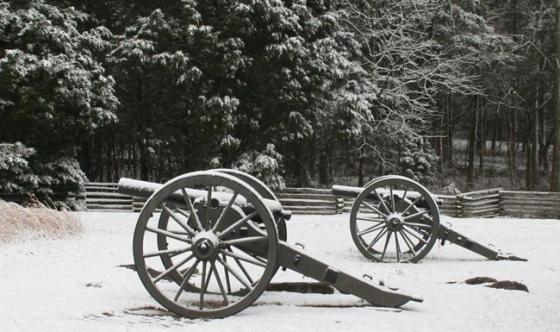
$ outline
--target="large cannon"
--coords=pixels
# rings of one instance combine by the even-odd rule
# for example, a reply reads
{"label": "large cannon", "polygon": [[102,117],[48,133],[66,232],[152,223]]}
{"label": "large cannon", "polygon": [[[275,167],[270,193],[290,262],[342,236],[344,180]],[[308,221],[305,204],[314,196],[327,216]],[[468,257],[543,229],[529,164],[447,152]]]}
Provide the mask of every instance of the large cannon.
{"label": "large cannon", "polygon": [[447,241],[465,248],[492,260],[510,260],[525,261],[525,259],[503,253],[481,244],[460,233],[440,224],[438,201],[427,189],[418,183],[405,177],[391,175],[377,178],[367,184],[363,188],[336,185],[332,187],[333,195],[355,198],[350,215],[350,228],[352,237],[355,244],[364,256],[376,262],[418,262],[431,250],[437,240],[441,240],[442,245]]}
{"label": "large cannon", "polygon": [[319,281],[327,283],[344,293],[353,294],[376,306],[399,307],[410,301],[422,301],[417,298],[399,293],[361,278],[357,278],[308,255],[301,249],[286,242],[286,230],[285,221],[291,214],[284,210],[274,194],[260,180],[241,172],[223,169],[190,173],[174,178],[163,185],[123,178],[119,181],[118,193],[148,199],[139,216],[134,233],[133,250],[135,265],[142,283],[155,300],[171,311],[189,318],[208,317],[217,318],[232,315],[248,307],[262,294],[279,267],[287,268]]}

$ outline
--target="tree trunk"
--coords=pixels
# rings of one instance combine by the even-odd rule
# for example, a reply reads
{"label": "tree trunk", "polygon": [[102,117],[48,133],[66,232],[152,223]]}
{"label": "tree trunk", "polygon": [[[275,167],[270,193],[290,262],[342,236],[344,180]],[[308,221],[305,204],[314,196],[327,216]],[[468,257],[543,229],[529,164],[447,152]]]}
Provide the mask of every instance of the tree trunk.
{"label": "tree trunk", "polygon": [[453,112],[452,107],[449,107],[449,102],[447,103],[448,113],[448,126],[447,130],[448,134],[447,145],[447,162],[450,168],[452,168],[454,164],[453,157],[453,143],[454,125]]}
{"label": "tree trunk", "polygon": [[556,48],[556,55],[554,60],[555,72],[555,87],[554,91],[555,103],[555,110],[554,114],[555,124],[555,133],[553,161],[553,167],[550,186],[550,191],[560,191],[560,0],[556,0],[556,10],[555,14],[556,20],[555,34]]}
{"label": "tree trunk", "polygon": [[516,168],[516,164],[517,142],[517,119],[516,112],[514,109],[513,112],[509,118],[508,125],[509,133],[508,156],[509,164],[510,182],[512,188],[515,184]]}
{"label": "tree trunk", "polygon": [[530,178],[531,188],[529,189],[533,190],[537,189],[538,175],[539,170],[538,157],[539,126],[539,114],[538,109],[540,101],[540,85],[537,78],[536,90],[535,111],[534,109],[532,122],[530,124],[532,125],[530,138],[531,142],[531,150],[530,152],[531,166]]}
{"label": "tree trunk", "polygon": [[358,187],[362,187],[364,184],[364,165],[365,157],[362,148],[360,148],[358,152],[359,153],[358,158]]}
{"label": "tree trunk", "polygon": [[321,151],[319,153],[319,163],[318,167],[319,175],[319,180],[320,184],[324,185],[328,185],[330,181],[329,176],[329,157],[330,145],[327,140],[327,142],[321,147]]}
{"label": "tree trunk", "polygon": [[[534,109],[528,113],[528,120],[526,144],[527,151],[526,152],[527,159],[526,164],[526,188],[529,190],[535,190],[537,186],[539,167],[538,163],[539,153],[538,149],[539,137],[539,117],[540,95],[540,83],[538,77],[535,83],[535,91],[533,105],[534,105]],[[538,70],[538,64],[537,66],[537,72]]]}
{"label": "tree trunk", "polygon": [[477,107],[479,115],[479,128],[478,132],[479,134],[477,139],[478,143],[477,145],[479,154],[479,177],[484,177],[484,157],[486,146],[486,124],[487,120],[486,113],[483,109],[481,103],[480,96],[477,99]]}
{"label": "tree trunk", "polygon": [[547,155],[548,150],[546,132],[544,107],[539,108],[539,165],[541,165],[541,171],[545,174],[549,174],[549,167]]}
{"label": "tree trunk", "polygon": [[[445,170],[444,167],[444,162],[446,157],[445,155],[444,140],[444,136],[440,134],[439,141],[440,158],[439,162],[440,172],[441,183],[442,187],[445,186],[444,175]],[[444,112],[440,119],[440,126],[439,124],[440,132],[443,128],[444,120],[444,115],[448,112]]]}
{"label": "tree trunk", "polygon": [[498,111],[496,111],[494,115],[494,119],[492,129],[492,134],[491,149],[491,153],[494,159],[496,156],[496,142],[498,135],[499,124],[498,117]]}
{"label": "tree trunk", "polygon": [[466,183],[467,187],[467,191],[472,190],[474,186],[475,168],[474,164],[477,145],[477,136],[479,117],[479,111],[476,107],[474,114],[474,120],[472,124],[469,141],[468,150],[468,157],[467,176]]}

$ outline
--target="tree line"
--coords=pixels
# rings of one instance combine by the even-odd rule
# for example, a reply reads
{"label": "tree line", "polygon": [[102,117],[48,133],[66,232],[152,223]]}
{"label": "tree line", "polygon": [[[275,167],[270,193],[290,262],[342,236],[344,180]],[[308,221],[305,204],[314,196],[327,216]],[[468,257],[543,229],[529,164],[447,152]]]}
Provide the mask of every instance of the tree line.
{"label": "tree line", "polygon": [[[113,181],[124,175],[160,182],[184,172],[215,167],[236,167],[256,175],[277,189],[287,185],[327,185],[337,180],[362,185],[371,175],[402,174],[433,186],[447,186],[453,178],[462,190],[484,185],[483,179],[493,176],[507,177],[506,186],[558,190],[560,147],[555,123],[559,122],[558,109],[558,1],[390,0],[216,0],[134,1],[17,0],[0,3],[0,143],[0,177],[4,190],[14,190],[14,179],[37,173],[54,162],[65,166],[56,176],[72,181],[90,180]],[[16,177],[5,160],[26,161]],[[48,183],[42,174],[34,183]]]}

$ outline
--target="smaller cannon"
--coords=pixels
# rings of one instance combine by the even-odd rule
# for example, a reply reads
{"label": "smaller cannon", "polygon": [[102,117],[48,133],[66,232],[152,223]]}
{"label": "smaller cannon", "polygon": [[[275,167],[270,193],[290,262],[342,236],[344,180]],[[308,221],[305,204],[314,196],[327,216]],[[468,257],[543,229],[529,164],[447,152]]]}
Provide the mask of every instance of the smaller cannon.
{"label": "smaller cannon", "polygon": [[418,262],[431,250],[437,240],[441,240],[442,246],[447,241],[460,246],[492,260],[504,260],[527,261],[512,255],[507,255],[481,244],[462,234],[440,224],[438,201],[427,189],[418,183],[405,177],[391,175],[378,178],[366,184],[363,188],[336,185],[332,187],[333,195],[355,198],[350,215],[350,228],[352,237],[355,244],[364,256],[376,262]]}
{"label": "smaller cannon", "polygon": [[152,297],[169,310],[179,315],[190,318],[220,318],[235,314],[249,306],[262,294],[279,267],[286,268],[330,285],[344,293],[352,294],[376,306],[399,307],[410,301],[423,301],[412,296],[400,293],[353,276],[308,255],[301,249],[286,242],[286,228],[285,221],[291,214],[284,210],[274,194],[259,180],[243,172],[221,169],[189,173],[175,178],[164,184],[159,184],[123,178],[119,182],[118,193],[148,199],[140,214],[134,231],[133,246],[134,261],[141,281]]}

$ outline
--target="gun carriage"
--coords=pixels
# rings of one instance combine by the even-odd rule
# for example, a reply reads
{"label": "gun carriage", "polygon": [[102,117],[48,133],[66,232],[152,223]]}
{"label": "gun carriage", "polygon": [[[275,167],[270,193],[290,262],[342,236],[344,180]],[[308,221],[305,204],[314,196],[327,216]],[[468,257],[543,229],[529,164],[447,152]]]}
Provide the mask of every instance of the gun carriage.
{"label": "gun carriage", "polygon": [[119,181],[118,192],[123,194],[147,199],[136,224],[133,241],[133,251],[136,268],[143,285],[155,300],[171,311],[189,318],[207,317],[220,318],[235,314],[249,306],[261,295],[280,266],[328,284],[342,292],[352,294],[376,306],[399,307],[410,301],[422,301],[415,297],[397,292],[364,279],[355,277],[308,255],[301,249],[286,242],[286,220],[290,218],[290,211],[285,211],[273,192],[257,179],[247,174],[231,170],[220,169],[189,173],[175,178],[164,184],[159,184],[123,178]]}
{"label": "gun carriage", "polygon": [[367,184],[362,188],[336,185],[332,187],[333,195],[355,198],[350,215],[350,229],[353,241],[362,254],[366,257],[376,262],[409,262],[416,263],[426,256],[438,239],[442,245],[448,241],[481,255],[491,260],[511,260],[524,261],[526,260],[512,255],[507,255],[482,244],[440,223],[440,217],[438,205],[438,199],[423,186],[413,180],[400,176],[389,175],[377,178]]}

